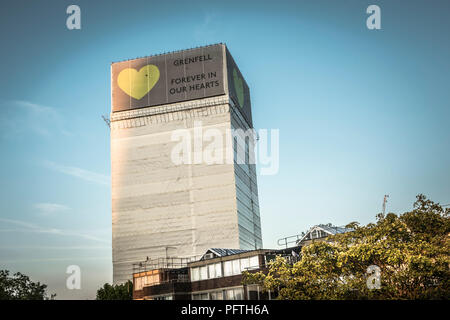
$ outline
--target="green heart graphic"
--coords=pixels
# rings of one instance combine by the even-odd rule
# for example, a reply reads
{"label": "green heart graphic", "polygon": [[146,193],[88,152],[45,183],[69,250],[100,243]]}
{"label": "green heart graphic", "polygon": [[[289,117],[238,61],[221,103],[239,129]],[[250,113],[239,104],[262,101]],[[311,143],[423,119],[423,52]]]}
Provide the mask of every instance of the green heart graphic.
{"label": "green heart graphic", "polygon": [[237,70],[235,69],[233,69],[233,77],[234,85],[239,105],[242,109],[244,106],[244,89],[243,80],[238,74]]}

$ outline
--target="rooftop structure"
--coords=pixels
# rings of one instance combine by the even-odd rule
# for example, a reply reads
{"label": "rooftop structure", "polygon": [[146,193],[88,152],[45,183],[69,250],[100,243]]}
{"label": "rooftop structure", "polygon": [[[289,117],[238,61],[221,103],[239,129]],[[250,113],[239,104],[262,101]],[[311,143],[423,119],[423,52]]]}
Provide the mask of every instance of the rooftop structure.
{"label": "rooftop structure", "polygon": [[316,240],[322,241],[327,239],[331,235],[340,234],[353,231],[353,229],[344,227],[334,226],[331,224],[319,224],[311,228],[299,238],[296,242],[296,244],[302,246],[307,245]]}

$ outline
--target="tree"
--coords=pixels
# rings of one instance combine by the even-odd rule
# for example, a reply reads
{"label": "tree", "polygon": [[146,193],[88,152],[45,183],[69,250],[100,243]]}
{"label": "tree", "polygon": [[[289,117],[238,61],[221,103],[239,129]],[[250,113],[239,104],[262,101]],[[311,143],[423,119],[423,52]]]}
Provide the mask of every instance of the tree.
{"label": "tree", "polygon": [[96,300],[132,300],[133,296],[133,285],[131,281],[127,281],[126,283],[118,285],[112,285],[105,283],[103,287],[97,290]]}
{"label": "tree", "polygon": [[29,277],[19,272],[16,273],[11,277],[8,270],[0,270],[0,300],[35,300],[54,299],[57,294],[51,294],[50,297],[47,296],[46,291],[47,285],[43,284],[39,282],[32,282]]}
{"label": "tree", "polygon": [[[361,226],[357,223],[352,223],[347,226],[355,231],[333,236],[323,242],[317,242],[302,248],[300,261],[292,264],[280,256],[270,263],[267,272],[244,273],[244,283],[259,283],[264,290],[278,290],[278,299],[450,299],[450,228],[449,209],[445,209],[422,195],[418,195],[412,211],[398,216],[392,213],[386,215],[378,214],[376,223]],[[376,265],[380,268],[380,289],[369,289],[368,282],[374,277],[367,273],[368,267]]]}

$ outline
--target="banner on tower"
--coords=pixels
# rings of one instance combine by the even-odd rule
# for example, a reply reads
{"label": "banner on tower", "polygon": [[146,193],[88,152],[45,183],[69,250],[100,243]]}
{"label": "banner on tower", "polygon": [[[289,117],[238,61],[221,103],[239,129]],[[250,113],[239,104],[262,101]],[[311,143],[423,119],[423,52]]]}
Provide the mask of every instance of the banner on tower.
{"label": "banner on tower", "polygon": [[112,79],[112,108],[113,112],[177,102],[214,96],[225,94],[223,67],[223,45],[219,44],[199,48],[146,57],[114,63],[111,67]]}

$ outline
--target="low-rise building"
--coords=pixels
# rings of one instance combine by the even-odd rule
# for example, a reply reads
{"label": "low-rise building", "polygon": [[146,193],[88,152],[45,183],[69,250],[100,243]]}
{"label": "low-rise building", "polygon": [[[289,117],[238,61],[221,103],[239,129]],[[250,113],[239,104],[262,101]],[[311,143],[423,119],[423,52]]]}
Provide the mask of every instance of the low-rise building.
{"label": "low-rise building", "polygon": [[264,292],[258,284],[243,285],[243,271],[256,272],[267,272],[269,262],[275,259],[276,255],[281,255],[291,263],[298,261],[301,257],[301,248],[317,241],[331,241],[329,236],[353,231],[353,229],[334,226],[330,224],[320,224],[309,229],[306,233],[281,239],[286,244],[295,242],[296,246],[283,249],[258,249],[254,250],[210,248],[201,256],[189,258],[162,258],[155,260],[147,260],[133,265],[133,298],[147,300],[264,300],[273,299],[277,296],[277,292]]}
{"label": "low-rise building", "polygon": [[300,251],[300,247],[280,250],[273,250],[265,249],[251,250],[211,248],[198,260],[184,263],[172,263],[163,260],[155,269],[155,264],[141,265],[145,270],[138,270],[133,274],[134,286],[133,299],[155,300],[157,299],[174,300],[262,300],[275,299],[277,292],[263,292],[258,284],[244,285],[242,271],[252,272],[267,271],[268,263],[278,255],[282,255],[290,259],[296,259]]}

